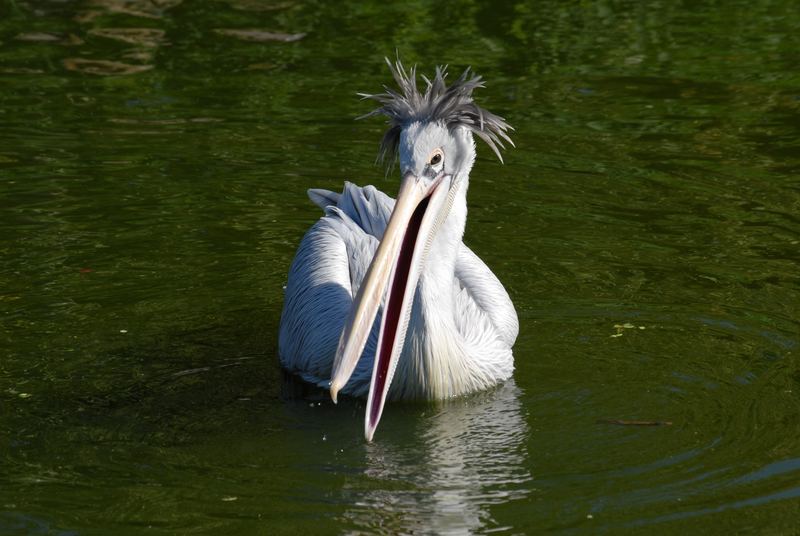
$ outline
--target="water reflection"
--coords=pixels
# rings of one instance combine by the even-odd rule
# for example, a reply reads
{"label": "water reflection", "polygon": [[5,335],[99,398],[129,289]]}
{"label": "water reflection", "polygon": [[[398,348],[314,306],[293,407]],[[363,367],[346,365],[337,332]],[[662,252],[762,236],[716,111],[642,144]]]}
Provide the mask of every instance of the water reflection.
{"label": "water reflection", "polygon": [[297,41],[305,37],[306,33],[287,33],[256,29],[216,29],[215,32],[221,35],[234,37],[244,41],[259,42],[268,42],[272,41],[283,42],[292,42]]}
{"label": "water reflection", "polygon": [[112,75],[133,74],[150,70],[154,67],[151,65],[134,65],[121,62],[106,60],[93,60],[81,58],[68,58],[64,60],[64,65],[67,70],[98,75]]}
{"label": "water reflection", "polygon": [[494,391],[443,403],[416,423],[419,430],[408,433],[399,441],[380,439],[366,447],[366,474],[376,485],[376,489],[360,490],[345,517],[360,527],[392,533],[430,532],[435,534],[470,533],[498,526],[490,511],[490,506],[525,497],[530,487],[526,485],[531,479],[524,440],[529,433],[520,402],[520,391],[512,380]]}
{"label": "water reflection", "polygon": [[175,7],[181,4],[183,0],[93,0],[90,4],[93,9],[84,13],[79,20],[84,21],[95,17],[102,14],[102,10],[110,13],[119,14],[152,19],[160,19],[166,11]]}
{"label": "water reflection", "polygon": [[165,31],[160,29],[144,28],[94,28],[89,30],[89,35],[94,35],[129,44],[150,48],[154,48],[165,43]]}

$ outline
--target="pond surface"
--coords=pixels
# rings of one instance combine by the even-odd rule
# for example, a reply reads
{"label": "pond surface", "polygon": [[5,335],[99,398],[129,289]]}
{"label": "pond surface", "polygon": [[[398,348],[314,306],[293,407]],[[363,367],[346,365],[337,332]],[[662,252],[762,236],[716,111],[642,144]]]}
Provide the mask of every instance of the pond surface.
{"label": "pond surface", "polygon": [[[792,533],[800,517],[800,12],[793,1],[752,0],[726,3],[627,2],[437,3],[151,0],[9,0],[0,5],[0,353],[0,534],[531,533],[544,530],[565,533]],[[396,52],[428,74],[438,62],[451,64],[451,77],[470,65],[488,81],[476,99],[517,128],[503,166],[482,146],[472,175],[466,241],[505,283],[521,317],[514,380],[494,390],[442,403],[389,404],[373,444],[363,440],[363,402],[289,397],[276,359],[277,331],[288,267],[301,236],[321,212],[306,199],[307,187],[339,188],[346,179],[396,193],[399,175],[374,165],[382,121],[353,119],[371,109],[355,92],[376,91],[390,79],[382,58]]]}

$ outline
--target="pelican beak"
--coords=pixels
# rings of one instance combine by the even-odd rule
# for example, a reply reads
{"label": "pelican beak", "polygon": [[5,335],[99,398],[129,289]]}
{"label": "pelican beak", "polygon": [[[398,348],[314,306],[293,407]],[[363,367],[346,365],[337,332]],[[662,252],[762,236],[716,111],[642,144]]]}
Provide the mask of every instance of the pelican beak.
{"label": "pelican beak", "polygon": [[421,178],[407,172],[403,178],[395,206],[381,241],[358,291],[342,334],[334,361],[330,390],[333,401],[352,375],[365,346],[384,295],[386,299],[374,362],[365,420],[365,438],[371,441],[381,416],[386,398],[404,343],[414,295],[430,242],[447,211],[442,209],[448,203],[452,176],[440,173],[435,179]]}

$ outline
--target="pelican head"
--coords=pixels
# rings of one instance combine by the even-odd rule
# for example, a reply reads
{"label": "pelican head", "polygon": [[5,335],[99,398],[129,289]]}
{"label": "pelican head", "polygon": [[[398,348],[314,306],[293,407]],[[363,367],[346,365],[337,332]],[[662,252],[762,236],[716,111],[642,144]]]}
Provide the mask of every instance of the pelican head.
{"label": "pelican head", "polygon": [[382,115],[387,118],[388,128],[381,142],[379,160],[393,162],[398,156],[402,179],[395,206],[377,250],[356,296],[341,336],[334,362],[330,390],[334,403],[340,390],[347,383],[364,349],[376,315],[385,295],[385,301],[367,404],[364,435],[371,440],[380,418],[405,340],[415,291],[431,249],[460,241],[463,225],[455,237],[442,236],[456,196],[466,181],[475,159],[474,134],[484,140],[501,160],[499,148],[503,148],[503,141],[513,144],[505,131],[510,128],[503,119],[479,107],[472,99],[472,90],[483,86],[482,79],[466,70],[452,85],[445,84],[446,68],[437,67],[433,81],[423,77],[427,86],[423,92],[418,91],[415,67],[406,72],[399,60],[394,64],[387,62],[400,91],[384,87],[385,93],[360,95],[379,102],[381,106],[362,117]]}

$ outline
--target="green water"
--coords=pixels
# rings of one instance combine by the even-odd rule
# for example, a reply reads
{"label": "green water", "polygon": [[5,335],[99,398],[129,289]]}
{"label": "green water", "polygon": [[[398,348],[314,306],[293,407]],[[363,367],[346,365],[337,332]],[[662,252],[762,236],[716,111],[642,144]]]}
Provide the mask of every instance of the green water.
{"label": "green water", "polygon": [[[795,534],[800,526],[800,11],[794,1],[689,2],[543,2],[498,5],[492,2],[328,3],[174,0],[4,0],[0,10],[0,534],[536,533],[717,533]],[[396,192],[399,177],[374,166],[382,122],[352,120],[370,109],[354,95],[390,82],[382,58],[396,52],[425,72],[444,62],[457,71],[471,64],[488,82],[476,97],[517,129],[503,166],[483,146],[471,180],[466,241],[505,283],[521,317],[514,381],[490,392],[438,404],[388,405],[374,444],[363,441],[363,403],[289,398],[276,361],[277,330],[287,269],[302,233],[321,213],[305,197],[307,187],[339,188],[346,179]],[[632,426],[634,420],[672,424]]]}

